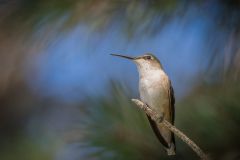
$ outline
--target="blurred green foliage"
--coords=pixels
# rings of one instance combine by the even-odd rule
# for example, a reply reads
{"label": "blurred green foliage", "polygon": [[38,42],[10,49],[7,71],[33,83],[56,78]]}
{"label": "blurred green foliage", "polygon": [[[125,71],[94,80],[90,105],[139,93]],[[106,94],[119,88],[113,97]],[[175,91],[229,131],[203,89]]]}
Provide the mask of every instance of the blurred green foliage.
{"label": "blurred green foliage", "polygon": [[164,153],[163,149],[159,149],[160,144],[158,142],[150,128],[148,121],[145,115],[132,104],[130,100],[131,95],[129,90],[126,89],[126,87],[120,85],[112,84],[111,88],[109,92],[109,96],[105,97],[89,98],[86,102],[85,113],[84,111],[82,116],[83,122],[83,129],[86,133],[81,142],[84,142],[90,146],[95,146],[100,148],[100,152],[94,154],[97,158],[102,159],[143,159],[156,159],[160,158],[160,153]]}
{"label": "blurred green foliage", "polygon": [[[99,151],[91,153],[90,156],[94,156],[98,159],[157,159],[169,159],[166,155],[161,145],[155,137],[149,125],[145,115],[131,103],[132,93],[120,85],[116,84],[112,86],[109,97],[100,97],[88,99],[85,104],[86,106],[82,117],[83,119],[82,128],[86,133],[80,141],[86,143],[88,147],[99,147]],[[188,96],[176,104],[176,126],[195,141],[199,145],[214,159],[222,159],[226,160],[230,159],[239,158],[239,152],[240,148],[238,143],[240,127],[240,120],[239,116],[240,108],[239,98],[240,92],[239,83],[232,83],[226,82],[221,84],[211,85],[206,83],[202,83]],[[183,142],[177,138],[177,158],[182,159],[197,159],[195,153]]]}
{"label": "blurred green foliage", "polygon": [[234,83],[232,81],[211,85],[204,83],[196,88],[191,95],[187,97],[179,103],[178,103],[176,108],[177,116],[176,125],[184,131],[191,137],[211,155],[215,159],[230,159],[239,158],[239,152],[240,148],[237,142],[238,138],[239,140],[240,122],[239,116],[240,108],[239,98],[240,92],[240,87],[239,82]]}
{"label": "blurred green foliage", "polygon": [[8,139],[1,140],[0,151],[0,159],[3,160],[17,160],[15,159],[24,160],[40,160],[44,159],[46,160],[50,160],[54,159],[54,148],[53,143],[51,147],[49,146],[47,147],[41,146],[37,143],[35,143],[31,138],[27,138],[24,134],[24,136],[19,136],[19,135],[15,137],[12,136],[10,140],[10,138]]}

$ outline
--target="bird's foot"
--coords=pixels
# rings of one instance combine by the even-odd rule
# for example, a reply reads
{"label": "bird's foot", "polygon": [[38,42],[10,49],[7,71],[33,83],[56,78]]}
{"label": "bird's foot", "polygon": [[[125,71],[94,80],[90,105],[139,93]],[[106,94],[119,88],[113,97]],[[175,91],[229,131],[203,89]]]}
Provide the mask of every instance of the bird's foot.
{"label": "bird's foot", "polygon": [[162,123],[162,122],[164,119],[164,117],[162,113],[161,114],[157,114],[156,117],[156,122],[161,123]]}

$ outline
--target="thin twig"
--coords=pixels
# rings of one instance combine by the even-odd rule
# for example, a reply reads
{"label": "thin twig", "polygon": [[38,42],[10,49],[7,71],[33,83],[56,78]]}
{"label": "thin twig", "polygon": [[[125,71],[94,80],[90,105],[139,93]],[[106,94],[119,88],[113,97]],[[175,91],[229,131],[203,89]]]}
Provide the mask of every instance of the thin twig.
{"label": "thin twig", "polygon": [[201,150],[202,149],[195,144],[197,143],[195,143],[182,132],[166,120],[164,118],[163,121],[159,122],[159,118],[157,113],[147,105],[141,101],[137,99],[132,99],[133,102],[140,108],[145,111],[145,113],[151,117],[154,121],[161,123],[167,128],[171,131],[176,135],[190,147],[202,160],[209,160],[209,157]]}

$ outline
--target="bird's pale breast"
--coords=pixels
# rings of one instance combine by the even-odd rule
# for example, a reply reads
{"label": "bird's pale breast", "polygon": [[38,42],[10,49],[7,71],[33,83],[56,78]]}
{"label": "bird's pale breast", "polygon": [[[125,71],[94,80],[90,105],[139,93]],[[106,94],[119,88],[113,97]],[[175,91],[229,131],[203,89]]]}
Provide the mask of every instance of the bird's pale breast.
{"label": "bird's pale breast", "polygon": [[160,112],[164,114],[166,119],[168,119],[170,118],[169,111],[169,96],[168,91],[170,87],[170,85],[168,77],[162,70],[153,70],[155,71],[151,71],[140,78],[139,86],[140,96],[142,101],[146,103],[150,106],[154,108],[157,112]]}

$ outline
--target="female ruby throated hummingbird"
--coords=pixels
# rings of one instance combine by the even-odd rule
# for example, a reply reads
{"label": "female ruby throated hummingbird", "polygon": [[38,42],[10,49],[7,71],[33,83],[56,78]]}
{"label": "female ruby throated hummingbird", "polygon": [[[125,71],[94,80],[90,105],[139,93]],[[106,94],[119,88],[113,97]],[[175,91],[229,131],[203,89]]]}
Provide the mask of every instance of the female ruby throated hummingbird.
{"label": "female ruby throated hummingbird", "polygon": [[[120,57],[132,60],[137,66],[139,74],[139,87],[140,97],[143,102],[154,109],[160,116],[161,120],[163,118],[173,124],[174,122],[174,104],[175,102],[173,89],[171,85],[171,81],[169,79],[167,75],[164,71],[162,66],[160,62],[154,55],[150,54],[146,54],[141,56],[133,57],[123,55],[115,54],[111,54],[111,55]],[[166,150],[168,155],[175,155],[176,150],[174,134],[160,123],[157,123],[148,116],[148,119],[154,132],[159,140],[163,145]]]}

